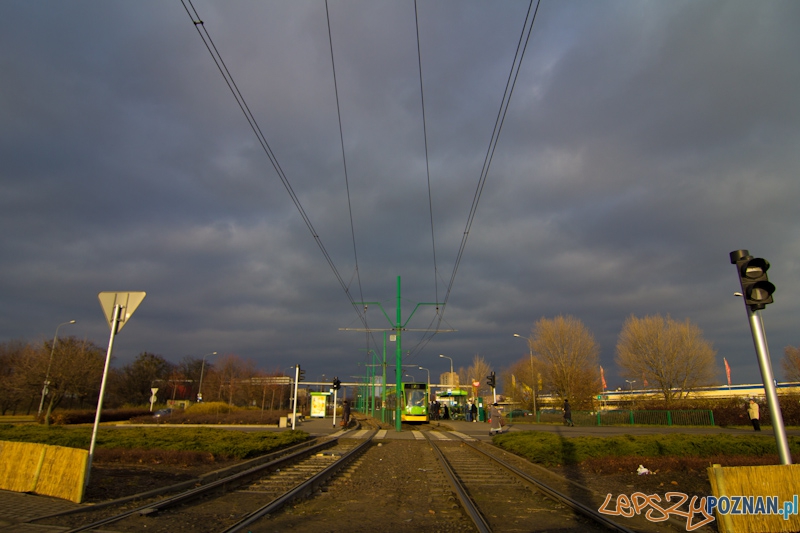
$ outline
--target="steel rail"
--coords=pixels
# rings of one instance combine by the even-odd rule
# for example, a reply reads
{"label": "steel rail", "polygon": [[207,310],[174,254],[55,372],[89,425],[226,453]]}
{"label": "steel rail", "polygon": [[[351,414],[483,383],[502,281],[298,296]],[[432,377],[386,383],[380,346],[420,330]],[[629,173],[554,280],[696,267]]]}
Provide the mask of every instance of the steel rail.
{"label": "steel rail", "polygon": [[364,449],[370,445],[378,431],[373,431],[365,440],[344,454],[336,461],[294,488],[243,518],[238,522],[225,529],[220,533],[236,533],[257,521],[266,515],[276,511],[286,504],[322,483],[337,474],[340,469],[347,465],[361,453]]}
{"label": "steel rail", "polygon": [[67,530],[65,533],[74,533],[98,528],[98,527],[119,521],[136,514],[148,514],[184,503],[232,483],[236,483],[269,469],[321,449],[327,448],[336,443],[339,438],[332,438],[283,456],[268,462],[211,482],[164,499],[128,510],[113,516],[102,519],[95,522]]}
{"label": "steel rail", "polygon": [[445,457],[442,451],[439,449],[438,444],[427,435],[424,436],[432,446],[436,456],[443,468],[446,477],[465,511],[471,519],[480,533],[491,533],[491,528],[486,520],[477,507],[474,501],[469,497],[463,484],[458,480],[452,467]]}
{"label": "steel rail", "polygon": [[325,441],[319,437],[311,440],[299,443],[262,456],[247,460],[234,466],[203,474],[197,477],[171,485],[149,490],[144,492],[122,497],[112,500],[89,504],[75,509],[70,509],[47,515],[38,516],[27,520],[23,523],[31,523],[61,516],[93,512],[97,510],[129,502],[135,500],[141,500],[159,496],[171,492],[181,491],[190,487],[207,484],[217,479],[248,469],[248,465],[260,465],[287,455],[296,451],[306,449]]}
{"label": "steel rail", "polygon": [[621,533],[635,533],[634,531],[611,520],[604,515],[548,486],[518,469],[512,465],[497,457],[479,448],[470,442],[464,440],[464,443],[476,451],[492,460],[510,472],[527,482],[533,485],[539,490],[552,498],[557,500],[594,521],[600,523],[614,531]]}

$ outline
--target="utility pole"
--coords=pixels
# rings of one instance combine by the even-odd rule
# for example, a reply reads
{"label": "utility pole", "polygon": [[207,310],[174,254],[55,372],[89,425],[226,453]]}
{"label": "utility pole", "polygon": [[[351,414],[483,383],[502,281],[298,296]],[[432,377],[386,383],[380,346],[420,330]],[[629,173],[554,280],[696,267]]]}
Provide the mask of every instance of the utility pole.
{"label": "utility pole", "polygon": [[[383,308],[380,302],[355,302],[364,306],[365,310],[370,305],[376,305],[380,309],[391,326],[390,331],[395,331],[396,348],[395,353],[396,375],[395,392],[396,396],[395,419],[395,423],[396,431],[401,432],[401,419],[402,407],[401,403],[402,395],[402,349],[401,340],[403,331],[423,331],[427,332],[431,331],[427,329],[421,330],[410,330],[406,327],[420,306],[436,306],[437,310],[441,303],[436,302],[432,303],[418,303],[405,322],[402,321],[401,277],[397,275],[397,295],[396,318],[395,322],[391,319]],[[376,331],[372,329],[339,328],[340,330],[357,331]],[[452,329],[444,330],[438,329],[434,332],[450,332],[457,331]]]}

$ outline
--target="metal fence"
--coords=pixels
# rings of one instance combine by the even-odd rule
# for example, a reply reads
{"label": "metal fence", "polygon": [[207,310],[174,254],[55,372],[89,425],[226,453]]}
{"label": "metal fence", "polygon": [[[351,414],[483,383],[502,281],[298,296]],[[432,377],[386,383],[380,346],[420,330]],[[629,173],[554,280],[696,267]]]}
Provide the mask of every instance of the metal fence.
{"label": "metal fence", "polygon": [[[682,410],[678,411],[664,410],[610,410],[608,411],[572,411],[572,420],[575,425],[582,426],[640,425],[687,426],[714,426],[713,412],[709,410]],[[553,410],[544,410],[537,413],[537,422],[544,423],[564,423],[562,412]],[[525,417],[525,421],[531,421],[532,417]]]}

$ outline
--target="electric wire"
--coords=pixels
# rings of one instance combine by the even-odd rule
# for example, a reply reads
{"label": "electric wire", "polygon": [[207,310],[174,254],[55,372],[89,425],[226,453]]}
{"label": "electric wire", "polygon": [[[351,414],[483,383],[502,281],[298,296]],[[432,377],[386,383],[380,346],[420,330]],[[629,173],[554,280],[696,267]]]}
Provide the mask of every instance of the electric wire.
{"label": "electric wire", "polygon": [[[349,217],[354,258],[355,270],[358,284],[360,300],[364,302],[363,292],[360,275],[352,206],[345,148],[343,135],[343,131],[341,111],[339,96],[331,28],[330,15],[328,0],[325,0],[325,6],[329,46],[337,114],[345,182]],[[365,335],[366,337],[366,346],[368,351],[370,345],[369,340],[371,335],[368,330]],[[369,330],[365,309],[363,317],[363,321],[365,329]]]}
{"label": "electric wire", "polygon": [[501,103],[484,160],[477,186],[470,209],[460,245],[443,301],[438,313],[438,320],[437,325],[430,333],[425,335],[413,349],[421,351],[435,336],[439,330],[444,317],[444,313],[455,283],[455,278],[463,256],[471,229],[476,215],[479,202],[488,177],[489,171],[513,93],[532,32],[539,6],[541,0],[537,0],[532,17],[533,0],[531,0],[526,15],[522,30],[517,45]]}
{"label": "electric wire", "polygon": [[416,36],[418,67],[423,131],[428,197],[428,202],[430,219],[431,233],[432,255],[434,271],[434,283],[435,301],[437,304],[437,315],[438,313],[438,271],[436,257],[436,251],[433,208],[428,145],[427,127],[425,107],[423,75],[422,68],[419,21],[417,0],[415,0],[414,5]]}
{"label": "electric wire", "polygon": [[362,314],[347,285],[344,281],[303,207],[259,126],[221,55],[191,0],[180,0],[214,62],[256,137],[305,223],[317,245],[357,314],[364,322],[365,318]]}
{"label": "electric wire", "polygon": [[[522,31],[519,39],[504,93],[498,113],[477,186],[451,276],[443,302],[442,316],[455,282],[456,275],[466,247],[467,242],[475,217],[480,199],[487,180],[488,174],[514,90],[531,35],[539,8],[540,0],[536,1],[536,7],[531,17],[531,10],[533,6],[533,0],[530,1]],[[530,18],[530,25],[527,24]]]}
{"label": "electric wire", "polygon": [[[533,0],[529,5],[493,130],[450,279],[441,306],[438,305],[438,267],[436,259],[435,233],[430,175],[421,55],[417,4],[415,0],[415,19],[425,155],[434,270],[434,286],[437,305],[437,311],[433,321],[437,321],[437,326],[429,336],[424,336],[413,351],[417,352],[432,339],[444,319],[444,311],[453,289],[456,277],[466,246],[503,126],[539,8],[540,0],[538,0],[532,16]],[[180,0],[224,80],[291,199],[344,292],[370,335],[366,319],[366,309],[362,312],[324,245],[265,137],[191,0]],[[343,132],[336,77],[328,5],[326,0],[326,12],[341,142],[355,263],[355,271],[361,295],[362,289],[358,265],[355,233],[343,137]]]}

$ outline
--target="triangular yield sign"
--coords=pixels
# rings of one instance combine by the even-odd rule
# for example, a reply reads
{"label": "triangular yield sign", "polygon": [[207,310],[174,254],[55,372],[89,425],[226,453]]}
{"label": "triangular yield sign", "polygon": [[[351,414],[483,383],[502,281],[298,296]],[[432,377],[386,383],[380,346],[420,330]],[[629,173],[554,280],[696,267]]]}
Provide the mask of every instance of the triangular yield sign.
{"label": "triangular yield sign", "polygon": [[120,331],[145,297],[146,292],[100,292],[98,297],[110,328],[113,328],[114,309],[118,305],[122,307],[120,314],[116,332]]}

